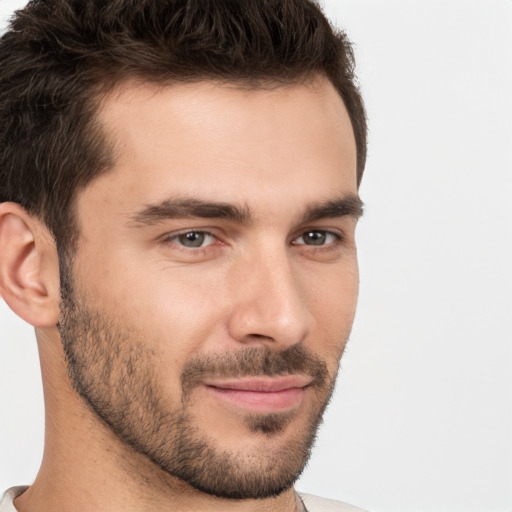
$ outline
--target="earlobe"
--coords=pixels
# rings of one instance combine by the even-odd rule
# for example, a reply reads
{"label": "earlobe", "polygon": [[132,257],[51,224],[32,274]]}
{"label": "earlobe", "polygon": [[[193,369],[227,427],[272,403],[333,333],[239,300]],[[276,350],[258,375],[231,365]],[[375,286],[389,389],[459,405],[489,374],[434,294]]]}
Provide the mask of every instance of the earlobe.
{"label": "earlobe", "polygon": [[36,327],[47,327],[56,325],[59,311],[59,281],[58,260],[55,244],[46,227],[38,219],[31,215],[19,205],[14,203],[1,203],[0,208],[0,295],[14,312],[24,320]]}

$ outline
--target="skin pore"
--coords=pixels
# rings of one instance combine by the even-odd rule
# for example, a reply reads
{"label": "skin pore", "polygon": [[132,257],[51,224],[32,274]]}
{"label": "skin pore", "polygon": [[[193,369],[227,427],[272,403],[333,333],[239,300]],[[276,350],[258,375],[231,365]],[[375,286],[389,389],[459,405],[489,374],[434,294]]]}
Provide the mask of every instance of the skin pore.
{"label": "skin pore", "polygon": [[20,512],[170,510],[294,511],[298,507],[292,485],[306,463],[318,424],[333,388],[340,359],[353,322],[358,290],[355,228],[361,209],[356,183],[356,149],[351,125],[341,98],[328,81],[318,78],[301,84],[251,90],[210,82],[165,86],[128,82],[105,100],[98,117],[115,146],[116,166],[79,192],[76,209],[79,233],[75,255],[62,267],[64,287],[59,326],[41,324],[37,329],[45,392],[47,422],[44,460],[35,484],[14,502]]}

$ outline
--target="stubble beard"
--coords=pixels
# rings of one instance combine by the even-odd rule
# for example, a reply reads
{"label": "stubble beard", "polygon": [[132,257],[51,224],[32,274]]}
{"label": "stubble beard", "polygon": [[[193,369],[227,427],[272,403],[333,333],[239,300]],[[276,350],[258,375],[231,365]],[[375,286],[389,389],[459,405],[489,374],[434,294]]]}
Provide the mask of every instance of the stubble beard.
{"label": "stubble beard", "polygon": [[[123,443],[148,459],[166,473],[207,494],[230,499],[258,499],[276,496],[289,489],[301,474],[309,458],[322,417],[333,391],[336,375],[330,375],[324,362],[303,345],[297,344],[281,352],[274,352],[262,347],[242,348],[238,352],[211,357],[197,357],[186,362],[181,375],[182,401],[171,408],[166,404],[164,391],[157,377],[158,360],[148,344],[141,342],[141,333],[86,306],[82,297],[75,296],[70,277],[63,279],[61,288],[62,302],[59,328],[71,383],[90,409]],[[230,377],[297,374],[312,375],[315,396],[305,428],[288,437],[279,449],[261,450],[256,454],[236,453],[218,446],[215,440],[208,436],[208,427],[196,424],[191,410],[193,390],[207,376]],[[271,441],[281,434],[295,418],[293,413],[246,415],[243,420],[248,431]]]}

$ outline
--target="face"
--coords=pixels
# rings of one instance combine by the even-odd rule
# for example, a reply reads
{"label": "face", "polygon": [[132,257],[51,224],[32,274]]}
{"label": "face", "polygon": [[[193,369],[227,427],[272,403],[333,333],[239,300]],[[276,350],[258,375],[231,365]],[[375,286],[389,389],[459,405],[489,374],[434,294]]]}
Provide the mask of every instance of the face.
{"label": "face", "polygon": [[92,411],[126,444],[166,473],[202,491],[229,498],[260,498],[275,495],[290,487],[305,466],[323,410],[332,392],[338,366],[353,320],[359,285],[354,232],[360,208],[356,184],[356,148],[350,122],[340,97],[328,82],[318,79],[312,83],[261,90],[246,90],[211,82],[163,87],[127,84],[105,102],[99,117],[116,145],[116,167],[95,180],[78,196],[77,213],[80,236],[72,267],[65,267],[60,331],[73,384]]}

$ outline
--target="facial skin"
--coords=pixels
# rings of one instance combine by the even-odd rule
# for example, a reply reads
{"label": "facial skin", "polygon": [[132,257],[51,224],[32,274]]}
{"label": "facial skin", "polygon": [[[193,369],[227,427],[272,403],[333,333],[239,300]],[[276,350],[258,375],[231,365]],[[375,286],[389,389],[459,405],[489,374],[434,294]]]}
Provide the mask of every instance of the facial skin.
{"label": "facial skin", "polygon": [[354,234],[360,207],[357,200],[355,143],[348,115],[338,94],[326,80],[318,79],[304,84],[251,91],[210,82],[162,87],[128,83],[105,101],[99,116],[116,147],[115,169],[96,179],[78,197],[76,209],[80,236],[72,264],[65,266],[62,311],[59,328],[73,385],[86,403],[98,429],[108,427],[126,448],[121,463],[132,474],[141,456],[162,473],[162,481],[184,481],[199,491],[225,498],[266,498],[287,491],[305,466],[321,415],[332,391],[340,359],[352,326],[358,291],[358,272]]}

